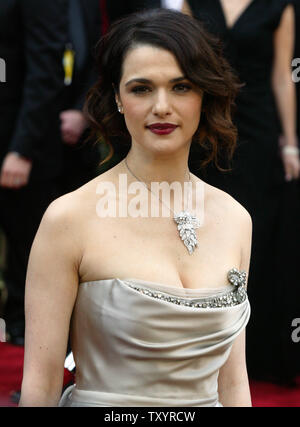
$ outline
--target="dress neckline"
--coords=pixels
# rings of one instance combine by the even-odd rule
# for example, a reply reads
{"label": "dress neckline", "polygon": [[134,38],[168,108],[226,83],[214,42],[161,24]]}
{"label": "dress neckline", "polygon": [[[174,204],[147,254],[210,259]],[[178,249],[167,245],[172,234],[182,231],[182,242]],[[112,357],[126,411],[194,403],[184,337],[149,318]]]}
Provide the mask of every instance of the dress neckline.
{"label": "dress neckline", "polygon": [[[171,285],[161,283],[157,282],[140,279],[134,278],[124,278],[122,279],[118,277],[102,279],[87,281],[79,283],[79,286],[88,285],[92,285],[110,282],[117,280],[123,283],[134,283],[143,286],[147,286],[155,288],[160,288],[186,294],[205,293],[209,293],[213,292],[220,293],[224,292],[224,291],[232,289],[233,285],[228,278],[229,285],[226,285],[213,288],[212,287],[206,288],[192,288],[178,287]],[[229,270],[227,274],[228,274],[234,269],[240,277],[244,272],[238,269],[233,267],[233,268]]]}
{"label": "dress neckline", "polygon": [[155,290],[159,290],[175,294],[182,295],[187,295],[187,296],[207,294],[213,293],[214,294],[223,293],[227,291],[232,290],[232,285],[228,285],[220,287],[212,288],[191,288],[177,287],[170,285],[164,284],[157,282],[148,281],[140,279],[132,278],[126,278],[122,279],[117,277],[113,278],[104,279],[82,282],[78,285],[81,287],[90,285],[92,286],[110,283],[116,280],[126,285],[130,285],[134,284],[147,288]]}
{"label": "dress neckline", "polygon": [[225,26],[228,31],[232,31],[248,11],[255,2],[255,0],[251,0],[245,8],[244,8],[231,25],[228,25],[227,17],[221,0],[218,0],[219,7],[221,11],[221,15],[222,14]]}

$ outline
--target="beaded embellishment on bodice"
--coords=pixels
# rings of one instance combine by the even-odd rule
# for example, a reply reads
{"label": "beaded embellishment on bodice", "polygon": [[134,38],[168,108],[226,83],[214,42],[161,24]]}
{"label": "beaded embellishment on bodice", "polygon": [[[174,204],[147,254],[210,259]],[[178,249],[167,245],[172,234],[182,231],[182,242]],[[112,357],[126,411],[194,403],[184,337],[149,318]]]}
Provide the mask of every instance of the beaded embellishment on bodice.
{"label": "beaded embellishment on bodice", "polygon": [[190,289],[134,278],[112,278],[86,282],[80,285],[72,316],[71,329],[71,344],[76,366],[76,383],[65,391],[60,406],[147,407],[167,406],[186,407],[213,407],[219,405],[218,386],[219,369],[227,362],[234,341],[245,328],[250,316],[250,306],[246,293],[246,273],[233,269],[228,272],[229,286],[213,288]]}
{"label": "beaded embellishment on bodice", "polygon": [[246,272],[233,268],[228,273],[227,277],[229,282],[236,288],[222,295],[209,298],[187,298],[171,296],[163,291],[158,292],[142,286],[138,286],[134,284],[127,283],[129,287],[147,296],[157,299],[163,300],[174,304],[198,308],[214,308],[235,306],[244,302],[247,297],[246,286]]}

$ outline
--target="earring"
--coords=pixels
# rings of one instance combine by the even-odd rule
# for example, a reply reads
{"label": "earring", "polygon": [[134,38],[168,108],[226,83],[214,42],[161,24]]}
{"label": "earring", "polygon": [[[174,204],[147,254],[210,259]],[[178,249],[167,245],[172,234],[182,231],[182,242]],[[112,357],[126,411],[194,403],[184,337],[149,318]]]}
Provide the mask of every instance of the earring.
{"label": "earring", "polygon": [[123,109],[118,103],[118,109],[119,113],[123,114]]}

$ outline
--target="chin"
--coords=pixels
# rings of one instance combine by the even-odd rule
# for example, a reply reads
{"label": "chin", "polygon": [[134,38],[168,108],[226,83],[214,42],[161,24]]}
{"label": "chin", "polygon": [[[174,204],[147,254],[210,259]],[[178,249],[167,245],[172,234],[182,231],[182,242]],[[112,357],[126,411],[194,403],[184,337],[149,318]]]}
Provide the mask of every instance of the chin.
{"label": "chin", "polygon": [[163,146],[173,146],[182,145],[182,141],[180,144],[180,137],[177,135],[172,134],[166,135],[161,135],[150,134],[146,135],[144,139],[144,143],[148,145]]}
{"label": "chin", "polygon": [[168,155],[177,153],[177,152],[182,150],[185,146],[181,144],[177,144],[173,142],[169,141],[170,142],[163,141],[165,142],[157,142],[153,144],[149,145],[147,145],[147,148],[150,152],[155,153],[162,155]]}
{"label": "chin", "polygon": [[183,142],[181,138],[172,136],[171,135],[167,136],[157,136],[153,135],[145,137],[145,134],[139,138],[133,138],[132,142],[136,144],[141,148],[150,153],[155,155],[166,156],[175,154],[182,151],[190,148],[190,143],[191,139],[189,140],[185,139],[186,142]]}

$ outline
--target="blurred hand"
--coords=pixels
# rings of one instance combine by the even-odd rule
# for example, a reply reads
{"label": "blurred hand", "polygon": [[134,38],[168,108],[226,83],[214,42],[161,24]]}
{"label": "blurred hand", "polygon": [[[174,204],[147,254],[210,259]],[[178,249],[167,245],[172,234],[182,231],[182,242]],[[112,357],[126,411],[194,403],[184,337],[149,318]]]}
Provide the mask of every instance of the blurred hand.
{"label": "blurred hand", "polygon": [[298,179],[300,175],[300,164],[299,155],[297,154],[293,154],[285,153],[283,152],[281,157],[283,162],[285,173],[285,177],[286,181],[290,181],[294,179]]}
{"label": "blurred hand", "polygon": [[17,189],[27,185],[32,166],[32,162],[29,160],[15,153],[11,152],[6,155],[3,161],[0,174],[0,186],[9,188],[13,189]]}
{"label": "blurred hand", "polygon": [[77,110],[67,110],[60,113],[61,125],[61,133],[63,141],[67,144],[72,145],[76,144],[83,133],[87,126],[87,123],[82,112]]}
{"label": "blurred hand", "polygon": [[[281,136],[279,140],[279,145],[281,149],[281,156],[285,172],[285,177],[286,181],[290,181],[294,179],[299,179],[300,175],[300,160],[299,153],[289,153],[288,151],[284,152],[284,147],[288,147],[283,137]],[[297,147],[297,144],[295,144],[295,147]]]}

